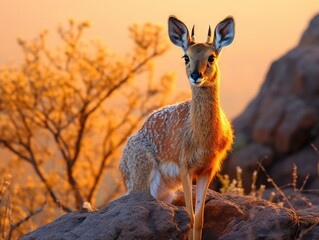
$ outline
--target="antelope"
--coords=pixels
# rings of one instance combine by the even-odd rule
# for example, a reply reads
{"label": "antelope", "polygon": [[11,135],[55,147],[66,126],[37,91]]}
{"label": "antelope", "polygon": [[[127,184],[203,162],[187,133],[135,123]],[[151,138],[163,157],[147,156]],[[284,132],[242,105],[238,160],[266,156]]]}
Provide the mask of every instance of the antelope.
{"label": "antelope", "polygon": [[[140,191],[149,191],[154,198],[169,202],[174,199],[174,193],[182,186],[184,192],[185,204],[191,219],[191,228],[189,239],[201,239],[204,217],[204,209],[207,190],[214,175],[220,170],[221,164],[230,149],[233,142],[233,130],[220,105],[219,87],[220,83],[220,73],[218,65],[218,61],[222,48],[232,43],[234,36],[234,21],[232,17],[227,17],[216,26],[213,39],[210,26],[206,43],[195,43],[193,26],[191,37],[185,24],[174,16],[170,16],[168,21],[169,35],[171,42],[183,50],[187,76],[189,81],[192,93],[192,98],[184,102],[162,108],[150,114],[137,134],[129,138],[120,161],[120,169],[128,193]],[[195,214],[193,208],[192,183],[194,178],[196,178],[196,199]]]}

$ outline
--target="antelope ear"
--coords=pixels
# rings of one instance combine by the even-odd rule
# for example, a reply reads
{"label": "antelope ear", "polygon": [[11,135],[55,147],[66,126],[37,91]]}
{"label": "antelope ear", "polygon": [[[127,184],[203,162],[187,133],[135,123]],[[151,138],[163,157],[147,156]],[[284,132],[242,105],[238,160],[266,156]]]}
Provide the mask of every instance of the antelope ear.
{"label": "antelope ear", "polygon": [[224,47],[231,44],[233,42],[235,31],[235,25],[233,17],[230,16],[225,19],[216,26],[214,36],[214,40],[213,44],[215,48],[217,51],[221,51],[222,47]]}
{"label": "antelope ear", "polygon": [[185,52],[189,45],[190,45],[191,41],[188,30],[185,24],[179,20],[174,16],[170,16],[168,20],[169,37],[172,43],[182,48],[184,52]]}

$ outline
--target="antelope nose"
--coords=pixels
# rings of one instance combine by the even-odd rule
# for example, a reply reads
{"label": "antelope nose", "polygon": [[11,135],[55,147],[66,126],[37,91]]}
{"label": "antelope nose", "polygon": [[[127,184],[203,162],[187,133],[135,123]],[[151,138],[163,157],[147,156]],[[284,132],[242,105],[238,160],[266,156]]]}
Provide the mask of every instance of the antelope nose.
{"label": "antelope nose", "polygon": [[191,77],[194,81],[195,83],[202,78],[202,74],[199,72],[193,72],[191,75]]}

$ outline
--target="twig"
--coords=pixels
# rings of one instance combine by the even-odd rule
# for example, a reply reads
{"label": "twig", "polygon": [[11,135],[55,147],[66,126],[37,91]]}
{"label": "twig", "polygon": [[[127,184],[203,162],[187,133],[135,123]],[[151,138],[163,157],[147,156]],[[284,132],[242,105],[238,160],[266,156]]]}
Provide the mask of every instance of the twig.
{"label": "twig", "polygon": [[[312,143],[310,144],[313,149],[315,150],[318,155],[319,155],[319,149]],[[317,167],[318,173],[318,177],[319,175],[319,159],[318,161]]]}
{"label": "twig", "polygon": [[22,224],[29,220],[30,218],[39,213],[42,212],[47,203],[47,199],[39,208],[33,211],[29,212],[29,214],[25,217],[21,219],[17,222],[13,223],[10,225],[10,229],[8,234],[7,239],[11,239],[12,237],[13,231],[17,228]]}
{"label": "twig", "polygon": [[309,178],[310,174],[306,174],[308,175],[306,176],[300,189],[299,188],[299,192],[302,192]]}
{"label": "twig", "polygon": [[260,167],[265,174],[267,178],[267,181],[271,183],[282,197],[284,200],[295,213],[295,208],[293,206],[290,202],[289,200],[284,193],[280,188],[268,174],[266,170],[260,162],[258,162],[259,167]]}
{"label": "twig", "polygon": [[292,179],[293,177],[292,181],[293,180],[292,184],[293,184],[294,191],[297,192],[297,181],[298,177],[297,168],[296,164],[294,162],[293,166]]}

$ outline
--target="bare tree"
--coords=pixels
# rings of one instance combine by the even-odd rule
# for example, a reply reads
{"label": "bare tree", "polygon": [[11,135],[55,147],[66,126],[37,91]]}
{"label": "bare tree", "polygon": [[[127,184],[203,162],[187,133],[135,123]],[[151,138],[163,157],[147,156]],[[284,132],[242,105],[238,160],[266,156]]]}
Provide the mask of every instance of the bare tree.
{"label": "bare tree", "polygon": [[[114,179],[109,184],[112,188],[109,193],[104,193],[102,184],[106,176],[112,175],[112,168],[116,166],[123,143],[141,123],[141,120],[153,110],[165,104],[174,78],[171,74],[166,74],[157,81],[153,80],[153,59],[163,54],[168,49],[160,27],[148,23],[142,26],[135,25],[130,28],[130,37],[134,43],[134,51],[123,58],[109,52],[100,41],[83,41],[83,35],[90,24],[83,22],[78,24],[70,21],[67,28],[60,28],[58,32],[62,44],[55,49],[48,47],[47,32],[45,31],[32,41],[18,40],[24,54],[24,63],[19,67],[4,67],[0,71],[0,146],[13,154],[16,163],[28,163],[35,175],[34,181],[40,182],[43,196],[48,196],[48,201],[67,212],[80,209],[85,201],[95,205],[96,197],[103,198],[103,203],[116,193],[120,186]],[[29,211],[29,217],[23,217],[25,222],[44,207],[39,203],[36,209]]]}

